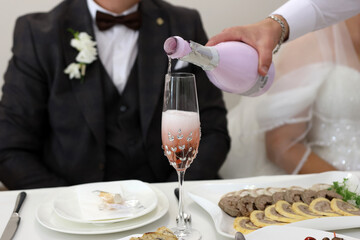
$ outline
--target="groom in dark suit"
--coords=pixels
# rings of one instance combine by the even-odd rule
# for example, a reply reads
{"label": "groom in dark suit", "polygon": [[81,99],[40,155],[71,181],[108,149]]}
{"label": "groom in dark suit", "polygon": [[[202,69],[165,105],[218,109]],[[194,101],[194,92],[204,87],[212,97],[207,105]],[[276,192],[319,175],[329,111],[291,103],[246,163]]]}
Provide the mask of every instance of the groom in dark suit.
{"label": "groom in dark suit", "polygon": [[[164,77],[167,71],[168,60],[163,50],[163,43],[168,36],[176,35],[204,44],[208,41],[197,11],[174,6],[161,0],[66,0],[47,13],[30,14],[19,18],[16,24],[14,36],[13,55],[6,72],[2,99],[0,105],[0,179],[8,189],[21,189],[79,184],[88,182],[130,179],[137,179],[149,182],[162,182],[176,180],[176,172],[169,164],[161,148],[161,118],[163,95]],[[217,173],[227,154],[230,140],[228,135],[226,123],[226,111],[222,97],[222,93],[211,84],[202,70],[192,65],[173,64],[173,71],[192,72],[196,75],[201,123],[202,136],[198,155],[186,175],[186,179],[211,179],[217,177]],[[67,29],[87,33],[95,41],[98,54],[95,60],[87,64],[82,80],[74,78],[64,72],[68,65],[75,62],[79,51],[69,44],[74,36]],[[110,15],[121,14],[132,14],[133,18],[129,26],[119,25],[100,30],[98,26],[109,25],[106,19],[111,17],[105,15],[105,22],[99,25],[95,23],[97,11],[103,11]]]}

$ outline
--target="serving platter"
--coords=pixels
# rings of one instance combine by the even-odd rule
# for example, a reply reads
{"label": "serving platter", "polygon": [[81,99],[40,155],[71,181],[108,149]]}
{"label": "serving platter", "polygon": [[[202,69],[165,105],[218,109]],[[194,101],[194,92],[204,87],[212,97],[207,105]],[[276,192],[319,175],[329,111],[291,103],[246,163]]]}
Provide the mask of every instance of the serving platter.
{"label": "serving platter", "polygon": [[[246,240],[257,240],[261,239],[272,240],[285,240],[296,239],[303,240],[307,237],[312,237],[316,239],[320,240],[326,237],[330,239],[334,238],[334,233],[325,231],[307,228],[290,226],[291,225],[285,226],[271,226],[265,227],[246,235]],[[336,234],[336,236],[345,240],[358,240],[358,239],[340,234]]]}
{"label": "serving platter", "polygon": [[[236,179],[218,183],[208,183],[197,185],[189,189],[188,193],[191,198],[206,211],[209,213],[215,225],[217,232],[222,235],[233,239],[236,232],[233,226],[234,217],[228,215],[219,208],[218,203],[222,196],[229,192],[236,191],[243,189],[251,189],[271,187],[284,187],[299,186],[305,188],[310,188],[312,185],[320,183],[331,184],[335,181],[342,182],[344,178],[348,178],[350,183],[357,186],[359,184],[359,180],[356,176],[349,172],[344,172],[336,171],[317,174],[295,175],[290,175],[268,176],[250,178]],[[360,216],[345,216],[341,217],[331,217],[312,219],[300,221],[293,223],[287,224],[284,226],[302,227],[320,230],[336,230],[360,227]]]}

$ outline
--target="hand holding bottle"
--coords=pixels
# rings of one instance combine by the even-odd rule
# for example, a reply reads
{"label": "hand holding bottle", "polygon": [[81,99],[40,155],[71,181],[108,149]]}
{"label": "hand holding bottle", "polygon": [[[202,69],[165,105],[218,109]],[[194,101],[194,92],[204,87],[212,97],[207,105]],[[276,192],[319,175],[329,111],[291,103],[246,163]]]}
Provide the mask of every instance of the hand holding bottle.
{"label": "hand holding bottle", "polygon": [[[272,61],[272,52],[273,50],[279,42],[282,30],[280,24],[273,20],[268,18],[254,24],[242,26],[237,26],[225,29],[220,33],[210,38],[206,46],[213,46],[222,42],[229,41],[240,41],[245,43],[251,46],[256,49],[259,55],[259,60],[258,71],[260,75],[265,76],[268,71]],[[289,34],[288,25],[285,19],[281,15],[276,15],[277,17],[282,19],[285,24],[286,30],[285,39],[287,39]]]}

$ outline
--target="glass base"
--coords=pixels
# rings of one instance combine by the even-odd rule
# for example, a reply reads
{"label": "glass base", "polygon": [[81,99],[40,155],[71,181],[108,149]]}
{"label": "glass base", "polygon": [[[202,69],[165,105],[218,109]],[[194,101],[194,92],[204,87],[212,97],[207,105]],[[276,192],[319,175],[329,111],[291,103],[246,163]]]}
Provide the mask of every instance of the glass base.
{"label": "glass base", "polygon": [[179,240],[201,240],[202,238],[202,237],[199,231],[195,229],[189,228],[185,228],[173,227],[175,228],[171,228],[171,229],[174,233],[178,239]]}

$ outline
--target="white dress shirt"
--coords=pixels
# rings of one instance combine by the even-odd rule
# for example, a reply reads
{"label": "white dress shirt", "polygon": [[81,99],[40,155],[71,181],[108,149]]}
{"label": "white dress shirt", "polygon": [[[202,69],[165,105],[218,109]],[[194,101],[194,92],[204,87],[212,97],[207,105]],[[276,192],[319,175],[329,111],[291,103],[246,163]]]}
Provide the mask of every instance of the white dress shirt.
{"label": "white dress shirt", "polygon": [[115,14],[101,7],[93,0],[87,0],[88,7],[93,20],[93,26],[99,55],[100,59],[118,91],[121,95],[124,89],[131,70],[137,57],[138,51],[137,41],[138,39],[139,31],[133,30],[121,24],[117,24],[108,30],[100,31],[96,25],[95,19],[97,11],[101,11],[115,16],[126,15],[136,11],[138,7],[138,4],[120,14]]}
{"label": "white dress shirt", "polygon": [[360,13],[360,0],[289,0],[289,1],[273,12],[272,14],[277,14],[283,16],[288,23],[290,31],[289,34],[289,40],[295,39],[309,32],[317,30],[331,25],[335,23],[346,19]]}

